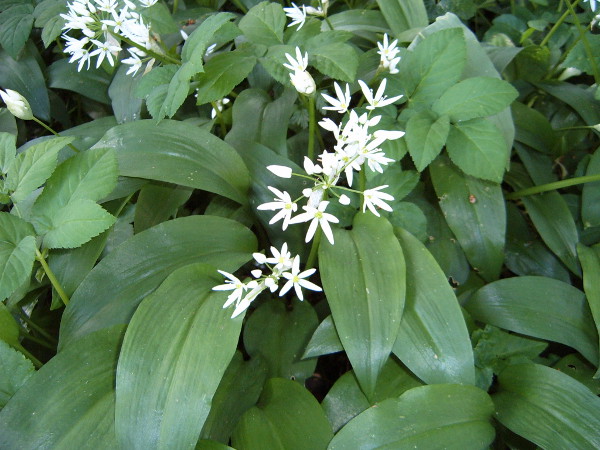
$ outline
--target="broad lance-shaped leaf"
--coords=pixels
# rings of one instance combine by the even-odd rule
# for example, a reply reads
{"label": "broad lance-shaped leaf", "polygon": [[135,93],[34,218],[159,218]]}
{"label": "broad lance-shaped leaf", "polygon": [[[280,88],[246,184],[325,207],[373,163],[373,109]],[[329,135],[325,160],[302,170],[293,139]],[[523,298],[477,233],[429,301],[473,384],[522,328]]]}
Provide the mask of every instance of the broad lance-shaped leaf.
{"label": "broad lance-shaped leaf", "polygon": [[250,450],[262,450],[266,447],[277,449],[321,449],[326,448],[333,435],[331,428],[321,407],[312,394],[297,382],[280,378],[271,378],[266,384],[257,405],[246,412],[242,417],[232,437],[232,447]]}
{"label": "broad lance-shaped leaf", "polygon": [[122,327],[114,327],[89,335],[78,341],[70,348],[62,351],[47,363],[24,384],[0,413],[0,448],[10,450],[41,448],[118,448],[114,431],[114,381],[120,342],[123,331]]}
{"label": "broad lance-shaped leaf", "polygon": [[24,199],[47,180],[55,169],[57,164],[57,156],[59,151],[74,140],[74,137],[53,137],[35,144],[18,154],[9,167],[5,184],[5,188],[12,192],[11,196],[12,200],[16,203]]}
{"label": "broad lance-shaped leaf", "polygon": [[36,245],[35,232],[32,226],[27,222],[13,215],[6,212],[0,212],[0,301],[8,297],[30,277],[35,257]]}
{"label": "broad lance-shaped leaf", "polygon": [[573,347],[594,365],[598,364],[598,336],[584,293],[569,284],[551,278],[532,276],[522,276],[504,279],[488,284],[474,293],[467,301],[464,306],[474,319],[495,326],[526,335],[557,342]]}
{"label": "broad lance-shaped leaf", "polygon": [[496,409],[495,417],[507,428],[543,448],[551,450],[570,449],[598,449],[600,445],[600,399],[586,387],[569,376],[555,369],[535,364],[511,365],[499,374],[499,392],[492,396]]}
{"label": "broad lance-shaped leaf", "polygon": [[328,241],[322,241],[319,250],[320,270],[324,289],[340,339],[347,353],[356,375],[365,394],[369,397],[373,394],[377,378],[391,351],[397,336],[405,300],[406,280],[406,271],[402,249],[394,235],[392,227],[386,219],[368,213],[355,215],[352,231],[334,230],[335,245],[331,245]]}
{"label": "broad lance-shaped leaf", "polygon": [[498,278],[504,258],[503,251],[505,240],[506,216],[504,200],[500,186],[492,183],[476,179],[462,173],[446,158],[440,157],[430,165],[430,172],[439,203],[447,223],[459,242],[472,266],[486,280],[490,281]]}
{"label": "broad lance-shaped leaf", "polygon": [[175,270],[189,264],[199,262],[206,263],[232,273],[251,258],[251,254],[256,248],[256,239],[253,233],[238,222],[224,218],[209,216],[191,216],[168,221],[137,234],[123,243],[102,260],[88,275],[78,287],[64,313],[61,324],[60,347],[63,348],[79,338],[93,331],[117,324],[128,323],[139,303],[163,282],[165,278]]}
{"label": "broad lance-shaped leaf", "polygon": [[304,352],[303,359],[317,357],[323,355],[344,351],[344,349],[334,325],[332,316],[330,314],[322,321],[314,332]]}
{"label": "broad lance-shaped leaf", "polygon": [[413,388],[407,391],[398,398],[389,398],[363,412],[345,425],[335,436],[329,445],[328,449],[383,448],[405,449],[414,448],[486,449],[492,442],[495,435],[494,427],[490,423],[494,407],[488,394],[476,387],[451,384],[437,384]]}
{"label": "broad lance-shaped leaf", "polygon": [[210,411],[212,398],[237,347],[243,316],[231,319],[231,310],[222,308],[228,294],[212,292],[212,287],[221,282],[221,277],[211,265],[193,264],[178,269],[169,276],[156,291],[143,300],[133,316],[125,334],[117,368],[115,421],[117,437],[123,448],[139,449],[156,448],[193,448],[199,437],[203,425]]}
{"label": "broad lance-shaped leaf", "polygon": [[114,148],[117,153],[120,175],[158,180],[204,190],[224,196],[244,205],[247,201],[247,193],[250,183],[249,174],[241,158],[234,149],[217,137],[188,123],[166,120],[158,124],[150,120],[142,120],[113,127],[93,148]]}
{"label": "broad lance-shaped leaf", "polygon": [[445,383],[475,384],[475,376],[473,352],[469,335],[459,304],[443,272],[433,257],[422,243],[408,232],[400,228],[395,228],[396,232],[405,256],[407,285],[406,290],[406,303],[397,338],[392,351],[411,371],[428,384]]}
{"label": "broad lance-shaped leaf", "polygon": [[[600,280],[600,248],[597,246],[590,248],[578,243],[577,250],[583,271],[583,285],[586,296],[596,327],[597,332],[600,334],[600,285],[597,280]],[[599,379],[600,375],[600,367],[594,377]]]}

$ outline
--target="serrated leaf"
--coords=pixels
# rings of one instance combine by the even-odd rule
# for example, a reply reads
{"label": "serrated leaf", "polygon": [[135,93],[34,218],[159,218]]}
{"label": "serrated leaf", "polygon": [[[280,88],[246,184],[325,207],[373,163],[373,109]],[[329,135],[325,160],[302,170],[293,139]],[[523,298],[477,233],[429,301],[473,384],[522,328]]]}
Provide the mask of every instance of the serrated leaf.
{"label": "serrated leaf", "polygon": [[208,61],[204,68],[204,72],[197,77],[199,84],[197,91],[197,104],[200,105],[218,100],[228,94],[240,83],[245,79],[255,66],[257,59],[255,56],[242,51],[235,50],[216,55]]}
{"label": "serrated leaf", "polygon": [[411,116],[406,125],[406,134],[405,136],[409,152],[418,171],[423,171],[430,164],[441,151],[446,141],[450,128],[449,118],[447,115],[437,116],[429,110],[422,110]]}
{"label": "serrated leaf", "polygon": [[453,122],[468,120],[481,117],[486,117],[499,113],[510,105],[510,104],[518,95],[517,91],[507,82],[497,78],[487,77],[473,77],[462,81],[451,87],[433,104],[432,109],[440,115],[448,115]]}
{"label": "serrated leaf", "polygon": [[490,422],[494,408],[490,397],[483,391],[475,387],[452,384],[438,384],[428,386],[418,387],[408,390],[398,398],[387,399],[368,409],[347,423],[333,438],[328,448],[332,450],[350,448],[386,448],[405,449],[414,448],[483,449],[492,443],[495,435],[494,429]]}
{"label": "serrated leaf", "polygon": [[32,363],[21,353],[11,348],[7,343],[0,341],[0,409],[4,407],[10,399],[26,382],[35,371]]}
{"label": "serrated leaf", "polygon": [[287,45],[270,46],[267,52],[264,56],[259,58],[259,62],[272,77],[281,84],[288,85],[290,84],[289,70],[288,70],[282,65],[287,62],[285,55],[286,53],[294,56],[294,47]]}
{"label": "serrated leaf", "polygon": [[215,33],[226,23],[235,17],[235,15],[231,13],[218,13],[215,15],[209,16],[205,21],[190,34],[181,51],[182,61],[187,62],[196,60],[198,61],[202,61],[207,48]]}
{"label": "serrated leaf", "polygon": [[329,77],[351,83],[355,81],[356,74],[358,67],[358,57],[353,47],[344,43],[332,43],[314,49],[309,56],[311,65],[325,75]]}
{"label": "serrated leaf", "polygon": [[499,183],[502,181],[503,176],[510,150],[501,133],[495,125],[487,119],[479,118],[451,125],[446,144],[448,154],[452,160],[463,172],[474,177]]}
{"label": "serrated leaf", "polygon": [[115,420],[117,437],[123,448],[193,448],[209,413],[213,396],[237,346],[243,318],[231,319],[230,311],[222,308],[228,293],[215,293],[210,290],[219,282],[219,276],[213,267],[205,264],[193,264],[181,268],[172,273],[155,292],[142,301],[127,328],[120,354],[116,377],[116,397]]}
{"label": "serrated leaf", "polygon": [[47,48],[62,32],[65,22],[65,20],[61,17],[61,13],[67,14],[67,4],[62,0],[44,0],[35,7],[33,14],[35,18],[35,27],[42,28],[42,39],[45,47]]}
{"label": "serrated leaf", "polygon": [[53,214],[49,222],[38,226],[38,232],[44,235],[44,246],[48,248],[72,248],[80,246],[107,229],[115,222],[116,218],[92,200],[84,199],[77,199],[71,201],[65,206]]}
{"label": "serrated leaf", "polygon": [[336,327],[342,343],[364,392],[370,398],[373,393],[378,375],[391,351],[399,328],[405,301],[406,271],[402,249],[388,221],[368,213],[355,215],[352,231],[334,230],[335,246],[324,240],[319,248],[320,270],[324,288]]}
{"label": "serrated leaf", "polygon": [[11,197],[15,203],[24,199],[32,192],[44,183],[50,176],[56,167],[58,152],[64,147],[73,141],[75,137],[54,137],[33,145],[22,152],[15,158],[9,168],[6,180],[5,188],[12,191]]}
{"label": "serrated leaf", "polygon": [[593,450],[600,447],[600,436],[597,431],[600,427],[600,399],[587,388],[567,375],[553,369],[535,364],[523,364],[508,367],[498,377],[500,391],[492,397],[496,408],[495,417],[505,426],[514,432],[543,448],[553,450],[572,448]]}
{"label": "serrated leaf", "polygon": [[10,165],[16,156],[16,135],[6,132],[0,132],[0,171],[2,174],[6,174]]}
{"label": "serrated leaf", "polygon": [[34,20],[33,12],[34,10],[33,5],[26,3],[12,6],[0,13],[0,43],[5,50],[10,54],[12,58],[17,59],[28,38],[32,28]]}
{"label": "serrated leaf", "polygon": [[283,32],[286,22],[286,17],[282,7],[280,4],[263,1],[249,10],[239,22],[239,27],[249,41],[258,44],[268,46],[283,44]]}
{"label": "serrated leaf", "polygon": [[498,278],[504,258],[504,252],[506,221],[506,216],[504,198],[500,186],[465,175],[461,172],[446,158],[440,157],[430,165],[430,172],[435,190],[446,221],[448,225],[458,240],[470,263],[483,278],[490,281]]}
{"label": "serrated leaf", "polygon": [[142,77],[135,88],[134,93],[136,97],[146,99],[153,94],[153,91],[161,85],[168,85],[171,80],[178,70],[178,65],[172,64],[154,68],[154,69],[149,72]]}

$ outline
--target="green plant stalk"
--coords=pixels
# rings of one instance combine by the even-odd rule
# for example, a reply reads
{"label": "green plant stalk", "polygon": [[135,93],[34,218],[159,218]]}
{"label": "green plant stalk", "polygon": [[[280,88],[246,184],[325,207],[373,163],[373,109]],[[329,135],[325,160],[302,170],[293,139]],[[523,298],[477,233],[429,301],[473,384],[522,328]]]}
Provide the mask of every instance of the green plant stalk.
{"label": "green plant stalk", "polygon": [[58,343],[57,340],[38,325],[19,307],[18,311],[20,318],[30,327],[46,339],[46,340],[55,345]]}
{"label": "green plant stalk", "polygon": [[311,250],[308,257],[305,269],[307,270],[314,267],[316,262],[319,247],[323,233],[321,228],[318,227],[315,234],[312,245]]}
{"label": "green plant stalk", "polygon": [[245,14],[249,11],[248,10],[240,1],[241,0],[231,0],[232,3]]}
{"label": "green plant stalk", "polygon": [[40,263],[52,285],[65,305],[68,305],[69,299],[67,295],[60,284],[60,283],[48,265],[44,257],[36,247],[36,258]]}
{"label": "green plant stalk", "polygon": [[540,193],[542,193],[568,187],[586,183],[600,181],[600,174],[592,175],[572,178],[565,180],[534,186],[511,193],[506,195],[506,199],[511,200]]}
{"label": "green plant stalk", "polygon": [[596,84],[600,83],[600,72],[596,63],[591,46],[585,32],[588,30],[583,28],[580,21],[575,12],[573,6],[569,0],[565,0],[568,7],[569,11],[572,15],[576,26],[580,34],[584,47],[587,56],[590,64],[594,73],[594,77]]}
{"label": "green plant stalk", "polygon": [[49,343],[37,337],[30,335],[27,331],[23,329],[21,333],[21,335],[23,338],[35,343],[43,347],[51,350],[55,350],[55,347],[54,347]]}
{"label": "green plant stalk", "polygon": [[179,0],[174,0],[173,3],[172,15],[173,14],[177,13],[178,7]]}
{"label": "green plant stalk", "polygon": [[308,141],[308,148],[307,153],[309,160],[313,161],[314,156],[315,136],[316,122],[315,99],[314,95],[310,95],[308,103],[309,118]]}
{"label": "green plant stalk", "polygon": [[[50,132],[54,135],[60,137],[59,133],[54,130],[49,126],[45,124],[45,123],[35,117],[35,116],[31,119],[34,121]],[[68,145],[71,149],[77,153],[80,153],[80,150],[70,143]]]}
{"label": "green plant stalk", "polygon": [[[549,32],[544,38],[540,44],[541,47],[546,46],[549,41],[554,34],[566,19],[569,15],[571,11],[567,10],[563,14],[553,26],[550,30]],[[581,0],[576,0],[573,4],[573,6],[576,6],[580,1]]]}
{"label": "green plant stalk", "polygon": [[223,115],[221,111],[217,106],[217,102],[211,102],[211,104],[216,113],[218,121],[220,125],[221,134],[223,139],[227,135],[227,130]]}

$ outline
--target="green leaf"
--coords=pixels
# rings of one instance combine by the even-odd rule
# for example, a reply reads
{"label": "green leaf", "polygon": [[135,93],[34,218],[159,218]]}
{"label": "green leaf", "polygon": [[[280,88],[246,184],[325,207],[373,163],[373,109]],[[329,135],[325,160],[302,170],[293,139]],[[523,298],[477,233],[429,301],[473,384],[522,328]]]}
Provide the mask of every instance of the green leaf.
{"label": "green leaf", "polygon": [[344,349],[340,340],[331,315],[329,315],[322,321],[314,332],[309,342],[306,346],[304,354],[302,357],[303,359],[316,357],[329,354],[343,351]]}
{"label": "green leaf", "polygon": [[125,334],[117,368],[115,418],[117,438],[123,448],[192,448],[198,439],[203,425],[209,413],[212,398],[237,346],[243,318],[231,319],[230,311],[222,308],[228,293],[212,293],[210,289],[220,282],[214,267],[203,264],[193,264],[181,268],[172,273],[155,292],[144,299],[134,314]]}
{"label": "green leaf", "polygon": [[62,0],[45,0],[37,4],[33,13],[35,20],[35,27],[42,28],[42,40],[46,48],[61,34],[65,23],[65,21],[60,14],[68,14],[67,4]]}
{"label": "green leaf", "polygon": [[223,376],[218,388],[213,397],[209,414],[202,429],[201,438],[225,442],[229,442],[230,437],[243,413],[255,405],[260,395],[267,378],[267,368],[265,362],[260,358],[253,358],[249,361],[245,361],[239,351],[235,354]]}
{"label": "green leaf", "polygon": [[108,94],[112,102],[111,106],[118,123],[122,123],[139,119],[141,114],[142,99],[135,99],[134,92],[141,78],[140,74],[133,76],[127,74],[128,66],[122,64],[116,72],[108,89]]}
{"label": "green leaf", "polygon": [[44,246],[48,248],[71,248],[78,247],[87,242],[107,229],[115,223],[116,218],[105,210],[94,201],[86,199],[75,199],[70,202],[59,210],[53,213],[49,221],[42,223],[36,223],[36,228],[38,232],[44,236]]}
{"label": "green leaf", "polygon": [[267,53],[258,59],[260,63],[270,76],[283,85],[289,86],[290,84],[289,70],[282,65],[287,62],[285,55],[286,53],[294,56],[294,47],[287,45],[276,45],[268,48]]}
{"label": "green leaf", "polygon": [[578,85],[567,82],[547,82],[543,83],[536,83],[535,86],[544,90],[554,97],[555,97],[569,105],[583,118],[587,125],[592,126],[600,123],[600,102],[594,98],[594,94],[593,90],[584,88]]}
{"label": "green leaf", "polygon": [[392,351],[411,371],[428,384],[443,383],[452,383],[475,384],[473,353],[468,331],[457,299],[449,284],[445,275],[425,246],[405,230],[396,227],[395,231],[405,255],[407,284],[405,308],[397,338]]}
{"label": "green leaf", "polygon": [[257,406],[250,409],[242,417],[232,437],[232,444],[234,448],[242,448],[250,450],[259,450],[264,449],[266,444],[271,449],[285,450],[316,449],[326,448],[333,435],[331,428],[318,402],[304,387],[293,381],[276,378],[269,380],[266,384]]}
{"label": "green leaf", "polygon": [[249,259],[256,248],[256,239],[252,232],[237,222],[227,219],[209,216],[189,216],[163,223],[133,236],[104,258],[89,274],[77,289],[63,315],[61,324],[60,347],[64,348],[82,336],[93,331],[121,323],[127,323],[141,300],[157,288],[168,275],[178,268],[196,262],[211,264],[225,271],[233,272]]}
{"label": "green leaf", "polygon": [[546,449],[563,449],[567,448],[588,449],[597,449],[600,445],[600,436],[597,431],[600,427],[600,399],[587,388],[567,375],[548,367],[532,364],[509,366],[498,376],[500,391],[492,397],[496,408],[495,417],[507,428]]}
{"label": "green leaf", "polygon": [[538,111],[523,104],[516,101],[511,104],[511,109],[512,115],[516,128],[516,141],[523,143],[543,153],[552,154],[557,146],[559,139],[547,117]]}
{"label": "green leaf", "polygon": [[0,212],[0,301],[8,297],[29,278],[35,258],[36,245],[35,232],[30,224],[12,214],[5,212]]}
{"label": "green leaf", "polygon": [[283,44],[283,32],[286,22],[286,17],[282,7],[280,4],[263,1],[249,10],[239,22],[239,27],[250,42],[257,44],[268,46]]}
{"label": "green leaf", "polygon": [[451,87],[433,104],[432,109],[440,115],[448,115],[453,122],[468,120],[476,118],[485,117],[499,113],[510,105],[510,104],[518,95],[517,91],[507,82],[497,78],[487,77],[473,77],[462,81]]}
{"label": "green leaf", "polygon": [[348,44],[337,42],[317,47],[310,52],[311,61],[311,65],[328,77],[351,83],[355,81],[356,74],[358,67],[359,60],[356,52],[353,47]]}
{"label": "green leaf", "polygon": [[4,303],[0,302],[0,341],[4,342],[18,349],[22,348],[20,344],[19,337],[20,333],[19,326],[11,313]]}
{"label": "green leaf", "polygon": [[256,57],[243,51],[235,50],[216,55],[207,62],[204,68],[204,72],[196,78],[199,83],[197,99],[197,104],[200,105],[221,99],[228,94],[240,83],[247,77],[254,67],[257,61]]}
{"label": "green leaf", "polygon": [[586,386],[596,395],[600,395],[600,379],[596,378],[593,378],[596,368],[586,361],[582,356],[577,353],[573,353],[564,357],[551,367],[570,376]]}
{"label": "green leaf", "polygon": [[569,284],[549,278],[530,276],[521,276],[493,282],[476,291],[467,301],[464,306],[474,319],[492,325],[530,336],[562,343],[576,349],[587,359],[595,365],[598,360],[598,336],[584,293]]}
{"label": "green leaf", "polygon": [[302,383],[313,374],[317,360],[301,360],[302,353],[310,337],[318,325],[317,315],[309,303],[301,302],[294,302],[292,310],[288,311],[283,302],[279,301],[269,301],[260,306],[249,318],[245,328],[243,336],[244,346],[250,357],[254,358],[260,356],[266,361],[268,368],[268,379],[276,377],[294,379]]}
{"label": "green leaf", "polygon": [[493,411],[492,401],[484,391],[472,386],[440,384],[427,386],[412,388],[396,399],[388,399],[370,408],[353,419],[335,435],[328,448],[332,450],[343,448],[380,448],[384,447],[397,449],[428,448],[465,449],[485,449],[492,443],[495,434],[494,429],[490,422]]}
{"label": "green leaf", "polygon": [[16,156],[16,135],[6,132],[0,132],[0,171],[2,174],[6,174],[10,165]]}
{"label": "green leaf", "polygon": [[76,342],[72,347],[61,352],[46,364],[27,381],[8,403],[0,413],[0,447],[7,449],[36,448],[116,448],[117,444],[114,433],[114,378],[122,328],[117,327],[92,334]]}
{"label": "green leaf", "polygon": [[164,4],[159,2],[148,8],[144,7],[139,10],[146,23],[150,21],[150,27],[154,33],[161,34],[178,33],[179,29],[179,25],[174,19],[168,7]]}
{"label": "green leaf", "polygon": [[[581,219],[585,228],[596,226],[600,226],[600,208],[597,206],[600,205],[600,182],[595,182],[591,183],[585,183],[583,186],[581,201]],[[587,167],[586,174],[588,176],[600,174],[600,148],[598,148],[592,156]]]}
{"label": "green leaf", "polygon": [[201,67],[202,61],[208,47],[216,32],[226,23],[235,17],[235,15],[231,13],[218,13],[208,17],[205,21],[190,34],[182,49],[181,56],[183,62],[198,61]]}
{"label": "green leaf", "polygon": [[172,183],[216,193],[243,204],[247,202],[246,192],[250,183],[248,172],[242,160],[233,148],[215,136],[186,122],[166,121],[156,124],[150,120],[140,120],[115,127],[108,131],[103,138],[93,148],[113,148],[117,152],[120,174],[124,176],[145,178]]}
{"label": "green leaf", "polygon": [[471,176],[499,183],[501,182],[508,159],[510,150],[498,128],[489,120],[481,118],[477,118],[451,125],[446,145],[448,154],[452,160],[462,171]]}
{"label": "green leaf", "polygon": [[65,146],[73,141],[74,137],[52,137],[29,147],[15,158],[9,168],[5,186],[8,190],[13,191],[11,196],[15,204],[24,199],[48,179],[56,167],[58,152]]}
{"label": "green leaf", "polygon": [[389,31],[383,15],[380,11],[363,9],[352,9],[333,14],[328,16],[329,21],[335,30],[349,31],[358,36],[364,37],[370,41],[375,45],[379,38],[375,33],[382,34]]}
{"label": "green leaf", "polygon": [[170,219],[175,215],[177,211],[190,197],[193,191],[192,189],[176,185],[172,185],[163,183],[149,183],[141,188],[137,198],[135,211],[134,228],[137,233]]}
{"label": "green leaf", "polygon": [[406,280],[406,271],[402,249],[393,233],[392,227],[387,220],[368,214],[356,214],[352,231],[334,230],[335,246],[324,240],[319,248],[320,270],[324,289],[340,339],[347,353],[357,377],[365,394],[370,398],[375,388],[377,378],[391,351],[398,332],[405,300]]}
{"label": "green leaf", "polygon": [[74,92],[104,104],[110,105],[111,103],[108,91],[111,81],[111,76],[102,67],[98,68],[92,66],[84,70],[78,71],[78,64],[69,63],[67,59],[60,59],[52,64],[49,69],[49,87],[57,89],[62,89]]}
{"label": "green leaf", "polygon": [[415,28],[426,27],[429,23],[424,2],[421,0],[417,0],[408,2],[400,0],[377,0],[377,4],[387,23],[390,27],[394,36],[398,37],[403,32]]}
{"label": "green leaf", "polygon": [[428,36],[403,58],[398,67],[399,71],[404,74],[400,80],[408,95],[410,104],[430,105],[460,79],[466,62],[466,47],[464,35],[461,29],[446,29],[434,33]]}
{"label": "green leaf", "polygon": [[406,139],[408,150],[417,169],[421,172],[430,164],[441,151],[446,141],[450,128],[449,117],[445,115],[438,117],[429,110],[422,110],[411,116],[406,125]]}
{"label": "green leaf", "polygon": [[19,54],[29,37],[33,25],[34,19],[33,13],[34,9],[32,4],[27,3],[12,6],[0,13],[0,44],[10,55],[13,59],[18,59]]}
{"label": "green leaf", "polygon": [[[600,60],[600,36],[599,36],[588,31],[585,35],[586,43],[581,39],[570,49],[561,65],[562,68],[575,68],[594,77],[594,66],[597,65],[591,62]],[[588,48],[591,52],[592,56],[588,56]]]}
{"label": "green leaf", "polygon": [[502,265],[504,257],[503,253],[505,237],[506,219],[504,200],[500,186],[465,175],[445,158],[438,158],[430,167],[430,172],[435,190],[446,221],[462,247],[470,263],[484,279],[490,281],[498,278]]}
{"label": "green leaf", "polygon": [[26,382],[34,372],[34,365],[23,354],[12,348],[4,341],[0,341],[0,409],[3,408],[14,395]]}
{"label": "green leaf", "polygon": [[[586,296],[596,327],[597,332],[600,334],[600,286],[597,281],[600,280],[600,252],[598,247],[590,248],[578,243],[577,250],[579,258],[583,271],[583,285]],[[600,377],[600,367],[595,376],[596,378]]]}

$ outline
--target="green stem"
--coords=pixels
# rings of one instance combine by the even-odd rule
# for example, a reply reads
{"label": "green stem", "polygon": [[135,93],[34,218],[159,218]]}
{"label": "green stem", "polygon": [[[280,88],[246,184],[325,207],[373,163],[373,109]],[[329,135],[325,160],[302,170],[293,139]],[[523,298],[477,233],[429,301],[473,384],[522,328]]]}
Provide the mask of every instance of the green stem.
{"label": "green stem", "polygon": [[[600,72],[596,63],[596,59],[593,54],[592,48],[586,35],[587,28],[583,28],[579,19],[577,15],[574,10],[573,6],[569,0],[565,0],[568,7],[569,11],[572,15],[576,26],[583,42],[584,48],[593,71],[596,84],[600,83]],[[576,4],[578,0],[576,0]]]}
{"label": "green stem", "polygon": [[[553,26],[550,30],[549,32],[544,38],[540,44],[541,47],[546,46],[551,38],[558,29],[566,19],[569,15],[571,11],[567,10],[563,14]],[[576,6],[579,2],[581,0],[576,0],[573,6]]]}
{"label": "green stem", "polygon": [[326,23],[327,23],[331,30],[334,30],[334,27],[328,18],[329,17],[324,16],[324,19]]}
{"label": "green stem", "polygon": [[42,328],[38,325],[19,307],[18,312],[20,317],[27,325],[38,333],[51,343],[55,345],[57,344],[56,339],[48,333]]}
{"label": "green stem", "polygon": [[37,337],[31,335],[26,332],[26,330],[24,330],[21,334],[22,337],[43,347],[51,350],[55,350],[56,349],[52,345],[45,341]]}
{"label": "green stem", "polygon": [[[60,137],[59,133],[54,130],[43,122],[35,117],[31,119],[53,134]],[[68,145],[71,149],[77,153],[81,151],[78,149],[70,143]]]}
{"label": "green stem", "polygon": [[309,98],[308,110],[309,112],[309,127],[308,134],[309,132],[308,141],[308,149],[307,153],[310,160],[313,161],[314,155],[315,133],[316,123],[315,98],[313,94]]}
{"label": "green stem", "polygon": [[65,305],[68,305],[69,299],[67,295],[64,291],[58,280],[48,265],[44,257],[36,247],[36,258],[40,263],[52,285]]}
{"label": "green stem", "polygon": [[526,196],[537,194],[585,183],[600,181],[600,174],[592,175],[572,178],[564,180],[531,187],[514,192],[506,195],[506,199],[512,200]]}
{"label": "green stem", "polygon": [[216,102],[211,102],[211,104],[216,113],[218,122],[219,122],[221,131],[222,138],[225,138],[227,131],[227,130],[223,115]]}
{"label": "green stem", "polygon": [[316,261],[319,247],[323,233],[321,228],[319,227],[316,232],[313,241],[310,253],[309,254],[306,265],[306,269],[314,268]]}
{"label": "green stem", "polygon": [[174,0],[173,3],[172,15],[173,14],[177,13],[178,7],[179,0]]}
{"label": "green stem", "polygon": [[233,4],[245,14],[249,11],[248,10],[239,0],[231,0]]}
{"label": "green stem", "polygon": [[124,42],[128,45],[136,48],[142,51],[149,56],[165,64],[175,64],[180,65],[182,64],[180,60],[174,58],[164,54],[159,54],[119,34],[114,33],[110,33],[117,39],[119,39]]}

